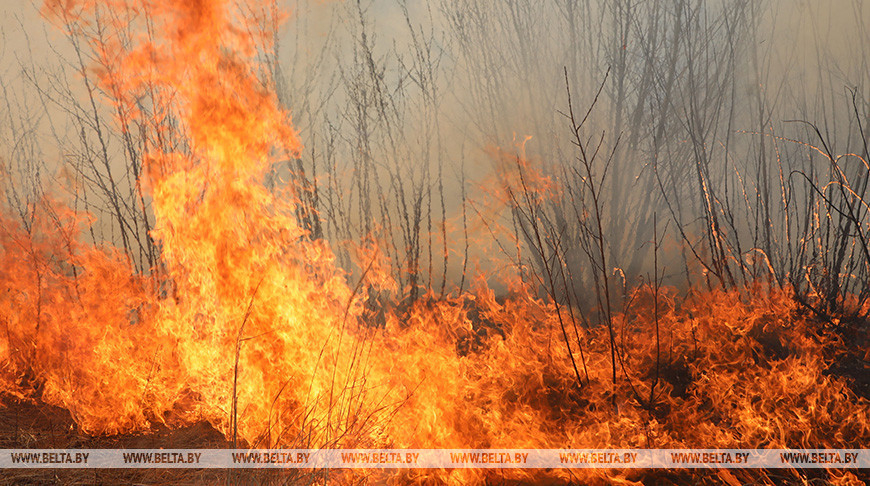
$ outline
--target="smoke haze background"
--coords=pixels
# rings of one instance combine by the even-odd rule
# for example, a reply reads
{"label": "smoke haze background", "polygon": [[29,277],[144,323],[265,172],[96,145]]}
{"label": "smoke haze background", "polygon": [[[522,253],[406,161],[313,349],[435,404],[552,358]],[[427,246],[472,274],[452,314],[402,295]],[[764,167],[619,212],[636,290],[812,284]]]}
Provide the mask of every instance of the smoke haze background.
{"label": "smoke haze background", "polygon": [[[615,155],[602,185],[608,270],[617,268],[630,281],[650,273],[654,218],[668,250],[664,266],[673,282],[691,273],[686,240],[703,252],[704,215],[716,212],[699,192],[697,174],[735,218],[723,232],[726,237],[745,236],[734,252],[744,258],[759,248],[772,260],[788,258],[772,250],[786,230],[780,213],[760,197],[780,185],[778,159],[806,170],[805,147],[775,137],[818,142],[808,126],[786,120],[812,121],[832,143],[834,154],[856,151],[850,90],[855,88],[867,131],[869,7],[859,0],[813,1],[690,1],[658,2],[549,0],[399,2],[380,1],[356,2],[305,1],[247,6],[271,23],[280,9],[291,13],[279,26],[275,51],[263,52],[264,80],[271,77],[282,104],[289,109],[305,147],[302,158],[277,168],[269,183],[278,186],[297,176],[317,187],[308,203],[319,217],[309,221],[309,230],[332,241],[343,267],[353,269],[351,253],[342,243],[374,235],[387,255],[401,289],[441,291],[465,285],[475,262],[490,275],[511,267],[533,273],[545,263],[533,253],[516,254],[511,248],[529,244],[518,208],[484,201],[487,191],[509,184],[513,155],[523,154],[545,176],[557,179],[564,192],[545,207],[568,235],[583,231],[573,222],[566,194],[579,182],[564,177],[576,159],[567,112],[566,74],[575,110],[583,114],[603,82],[603,91],[584,129]],[[110,198],[88,182],[113,171],[117,185],[134,186],[120,131],[107,104],[88,105],[80,67],[93,68],[87,56],[80,62],[70,40],[44,23],[35,5],[23,2],[2,7],[0,70],[4,106],[0,136],[9,202],[26,219],[26,206],[47,189],[76,196],[74,205],[97,216],[91,238],[113,244],[145,237],[147,225],[124,229]],[[569,236],[564,264],[581,288],[592,283],[583,248]],[[110,163],[93,164],[97,116]],[[128,252],[142,272],[149,268],[147,253],[129,244]],[[135,190],[127,189],[124,195],[135,208]]]}

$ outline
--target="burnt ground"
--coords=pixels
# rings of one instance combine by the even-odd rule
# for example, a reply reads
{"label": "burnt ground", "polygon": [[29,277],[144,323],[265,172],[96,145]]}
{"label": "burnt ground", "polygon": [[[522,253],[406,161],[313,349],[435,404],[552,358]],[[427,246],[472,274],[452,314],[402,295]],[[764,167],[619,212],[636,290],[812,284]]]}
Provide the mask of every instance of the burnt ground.
{"label": "burnt ground", "polygon": [[840,327],[838,331],[847,346],[826,371],[831,375],[843,377],[849,382],[850,389],[857,395],[866,399],[870,400],[870,322],[860,322]]}
{"label": "burnt ground", "polygon": [[[156,427],[144,432],[112,436],[88,436],[79,430],[68,411],[33,400],[22,400],[4,395],[0,400],[0,449],[76,449],[124,448],[128,449],[189,448],[230,448],[231,444],[207,422],[176,429]],[[288,473],[272,470],[148,469],[111,470],[107,469],[12,469],[0,471],[0,485],[36,485],[51,484],[74,485],[147,485],[170,484],[287,485],[310,484],[316,479],[324,480],[323,474],[313,475],[306,471],[292,471]],[[818,485],[829,484],[826,473],[820,470],[789,471],[785,470],[732,470],[690,472],[683,470],[658,470],[641,472],[641,476],[632,478],[648,485],[730,485],[766,484],[787,485],[809,484]],[[489,477],[488,484],[527,484],[500,477],[497,470]],[[851,470],[860,484],[870,483],[870,470]],[[351,481],[357,483],[380,483],[381,480],[367,481],[363,474]],[[422,484],[438,484],[425,480]],[[546,481],[541,484],[560,484]]]}
{"label": "burnt ground", "polygon": [[[112,436],[90,436],[81,432],[67,410],[34,400],[23,400],[3,395],[0,399],[0,449],[99,449],[104,448],[149,449],[169,448],[182,449],[209,448],[229,448],[233,446],[207,422],[176,429],[159,426],[143,432]],[[72,485],[120,485],[197,484],[258,484],[309,483],[296,476],[282,476],[275,471],[265,470],[252,471],[200,469],[61,469],[36,468],[0,470],[0,484],[31,485],[55,484]]]}

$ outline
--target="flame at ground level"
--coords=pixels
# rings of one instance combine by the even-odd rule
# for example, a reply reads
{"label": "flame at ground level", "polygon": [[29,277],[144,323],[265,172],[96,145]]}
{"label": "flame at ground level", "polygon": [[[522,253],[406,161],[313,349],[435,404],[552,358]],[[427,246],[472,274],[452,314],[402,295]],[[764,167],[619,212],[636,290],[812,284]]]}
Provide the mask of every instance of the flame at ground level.
{"label": "flame at ground level", "polygon": [[[580,330],[588,379],[580,388],[561,342],[555,310],[519,286],[504,300],[482,285],[461,299],[424,300],[402,317],[390,314],[384,327],[374,328],[361,322],[350,290],[332,301],[277,271],[265,275],[222,329],[207,315],[172,318],[185,300],[150,298],[149,286],[111,249],[98,249],[75,242],[76,215],[69,213],[59,220],[69,232],[35,238],[20,229],[2,233],[2,316],[3,388],[19,396],[34,396],[69,410],[83,431],[100,435],[143,429],[156,422],[176,426],[207,420],[230,437],[256,447],[531,448],[861,448],[869,436],[866,397],[855,395],[845,379],[828,372],[847,348],[838,334],[806,318],[788,294],[761,289],[703,292],[683,300],[660,288],[660,342],[657,367],[651,288],[637,289],[631,316],[616,317],[622,360],[614,410],[606,329]],[[455,479],[479,473],[452,471]]]}

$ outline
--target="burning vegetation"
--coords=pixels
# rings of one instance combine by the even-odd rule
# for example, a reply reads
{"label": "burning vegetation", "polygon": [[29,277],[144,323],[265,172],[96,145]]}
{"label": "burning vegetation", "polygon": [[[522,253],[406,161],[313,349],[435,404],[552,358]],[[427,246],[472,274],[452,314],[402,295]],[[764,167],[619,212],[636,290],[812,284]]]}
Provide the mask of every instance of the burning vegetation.
{"label": "burning vegetation", "polygon": [[[397,138],[387,150],[404,163],[378,170],[371,148],[358,142],[354,149],[370,157],[345,174],[306,150],[276,89],[276,33],[283,16],[276,7],[226,1],[114,0],[106,2],[49,0],[42,14],[74,42],[87,103],[82,134],[90,159],[71,161],[59,184],[25,200],[7,196],[0,222],[0,381],[8,413],[36,414],[34,406],[67,411],[79,445],[152,435],[162,441],[173,430],[217,430],[207,439],[187,438],[195,445],[298,449],[339,448],[809,448],[865,448],[870,438],[867,369],[869,256],[867,102],[861,90],[850,91],[851,151],[839,156],[821,130],[809,125],[816,141],[797,142],[764,130],[744,135],[759,145],[755,173],[747,173],[718,140],[691,138],[709,131],[697,112],[684,114],[686,137],[669,140],[675,120],[653,122],[649,141],[628,130],[598,130],[592,121],[631,73],[615,58],[580,108],[575,67],[566,63],[562,76],[568,147],[558,162],[526,154],[526,146],[488,152],[496,170],[478,187],[462,178],[461,205],[446,203],[442,164],[416,163]],[[708,472],[620,470],[458,470],[273,473],[257,478],[276,482],[445,481],[460,483],[503,481],[805,484],[819,479],[836,484],[858,484],[860,471],[734,470]],[[399,116],[396,102],[351,83],[348,96],[369,97],[373,111],[359,116],[382,128]],[[354,82],[387,82],[366,42],[364,20],[359,55],[373,70],[348,76]],[[634,174],[625,163],[646,142],[668,146]],[[407,69],[435,110],[439,103],[424,63]],[[700,2],[676,2],[674,18],[697,28]],[[752,2],[727,2],[720,15],[746,22]],[[2,177],[7,195],[16,193],[16,159],[10,155]],[[18,425],[6,438],[7,445],[39,446],[40,439],[25,440]],[[675,54],[671,66],[693,77],[691,63]],[[95,226],[115,227],[114,238],[98,238]],[[437,113],[420,133],[440,131]],[[413,39],[425,61],[427,39]],[[659,89],[680,82],[661,78]]]}

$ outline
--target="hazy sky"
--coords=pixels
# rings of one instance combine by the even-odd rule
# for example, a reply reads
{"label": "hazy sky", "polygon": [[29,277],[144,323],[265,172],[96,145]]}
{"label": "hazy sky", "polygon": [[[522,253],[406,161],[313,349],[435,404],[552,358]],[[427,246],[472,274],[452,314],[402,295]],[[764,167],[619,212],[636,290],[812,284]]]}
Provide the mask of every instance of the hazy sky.
{"label": "hazy sky", "polygon": [[[870,5],[859,0],[768,0],[765,12],[760,31],[762,38],[758,48],[761,52],[769,52],[774,79],[785,78],[798,81],[806,86],[813,86],[819,78],[819,58],[827,64],[824,76],[844,84],[857,84],[856,77],[866,76],[869,41],[861,37],[870,23]],[[42,19],[38,11],[40,3],[29,0],[9,0],[0,5],[0,72],[4,87],[16,97],[30,100],[31,90],[21,85],[21,64],[30,65],[36,68],[55,69],[58,57],[55,51],[65,56],[72,55],[69,46],[57,30]],[[347,29],[347,17],[336,22],[334,17],[342,2],[304,1],[282,2],[293,15],[284,28],[284,70],[292,69],[295,56],[316,55],[329,36],[340,38]],[[370,34],[384,50],[409,43],[408,35],[399,0],[374,0],[368,4]],[[443,21],[443,10],[449,7],[450,1],[438,0],[429,2],[417,1],[407,2],[412,22],[421,29],[429,29],[430,11],[437,22]],[[335,67],[334,59],[327,59],[322,71],[332,71]],[[442,61],[445,65],[451,62],[452,56],[449,52]],[[433,29],[436,35],[446,27],[437,24]],[[556,80],[542,85],[561,86]],[[462,115],[458,113],[452,119],[457,122]],[[299,40],[300,31],[307,37]],[[518,126],[513,129],[522,131],[525,127]],[[713,0],[710,4],[727,3]]]}
{"label": "hazy sky", "polygon": [[[459,209],[457,192],[460,164],[474,178],[483,181],[492,170],[491,146],[512,149],[512,138],[534,137],[528,147],[544,158],[556,154],[565,140],[560,111],[565,109],[566,99],[562,70],[571,56],[571,46],[560,45],[564,32],[554,30],[557,7],[566,1],[550,0],[525,4],[535,18],[506,18],[507,2],[408,1],[409,18],[416,35],[429,45],[439,67],[435,75],[439,105],[433,109],[420,97],[401,98],[397,108],[402,126],[400,153],[389,153],[388,136],[380,132],[372,136],[374,160],[385,165],[384,157],[419,177],[421,164],[445,161],[448,220],[457,216]],[[750,74],[750,57],[741,57],[742,92],[736,95],[750,100],[760,88],[775,109],[771,114],[774,125],[786,119],[806,117],[828,123],[835,106],[846,100],[846,87],[856,87],[869,100],[870,3],[860,0],[770,0],[749,3],[760,9],[757,44],[750,46],[766,64],[765,85],[758,86]],[[353,134],[353,83],[364,74],[355,70],[354,46],[361,28],[355,2],[303,0],[284,3],[293,13],[281,32],[281,66],[287,81],[282,98],[290,106],[307,148],[321,148],[327,143],[329,127],[336,129],[337,164],[349,164],[360,148]],[[33,129],[38,141],[35,148],[48,165],[59,163],[60,149],[53,136],[75,139],[75,134],[65,132],[65,113],[54,108],[42,112],[35,89],[22,77],[22,66],[33,70],[43,87],[53,83],[47,73],[57,72],[60,57],[73,54],[63,36],[39,17],[38,5],[26,0],[10,0],[0,5],[0,74],[7,117],[0,118],[0,157],[14,149],[17,139],[8,127],[18,124],[17,133]],[[387,84],[394,83],[413,93],[411,77],[402,78],[400,66],[413,64],[414,50],[399,0],[376,0],[365,3],[367,39],[374,44],[375,61],[383,64]],[[463,51],[447,19],[458,12],[467,19],[481,5],[488,5],[487,15],[500,15],[479,22],[484,34],[469,51]],[[535,43],[534,68],[517,64],[518,51],[528,44],[490,36],[518,25],[525,26],[528,42]],[[574,80],[578,103],[588,102],[602,71],[602,66],[579,67],[593,74],[583,80]],[[710,0],[705,14],[714,18],[718,9],[736,4],[730,0]],[[603,103],[605,110],[594,119],[604,127],[613,112]],[[427,147],[427,130],[440,130],[440,138]],[[613,41],[606,26],[597,25],[604,43]],[[629,42],[630,56],[638,56],[641,50]],[[636,162],[638,167],[646,163],[641,152]],[[753,130],[753,126],[737,126],[733,130]],[[68,75],[75,85],[77,74],[71,70]],[[613,50],[611,45],[603,45],[602,51]]]}

